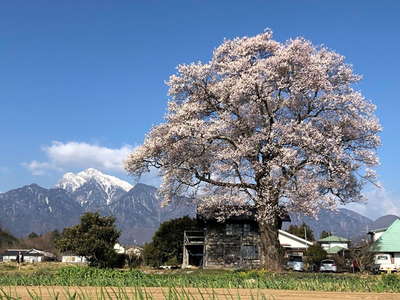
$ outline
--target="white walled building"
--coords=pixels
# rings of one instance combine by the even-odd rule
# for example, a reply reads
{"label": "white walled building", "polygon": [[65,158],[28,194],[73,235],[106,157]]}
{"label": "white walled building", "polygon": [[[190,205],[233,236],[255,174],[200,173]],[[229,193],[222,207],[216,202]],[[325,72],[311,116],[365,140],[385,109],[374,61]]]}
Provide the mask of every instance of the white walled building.
{"label": "white walled building", "polygon": [[86,257],[82,256],[80,256],[69,254],[64,254],[66,255],[62,255],[62,260],[60,260],[64,263],[72,263],[83,264],[87,263],[87,261]]}
{"label": "white walled building", "polygon": [[319,240],[318,241],[318,242],[321,246],[327,253],[332,255],[337,254],[342,251],[345,250],[349,249],[350,240],[349,240],[345,238],[333,235],[332,235]]}
{"label": "white walled building", "polygon": [[121,244],[117,243],[114,245],[114,249],[116,253],[121,254],[125,254],[126,250],[125,249]]}
{"label": "white walled building", "polygon": [[7,249],[2,255],[3,262],[7,262],[16,261],[19,259],[20,263],[21,262],[33,263],[46,261],[55,260],[55,255],[49,252],[44,251],[36,249]]}

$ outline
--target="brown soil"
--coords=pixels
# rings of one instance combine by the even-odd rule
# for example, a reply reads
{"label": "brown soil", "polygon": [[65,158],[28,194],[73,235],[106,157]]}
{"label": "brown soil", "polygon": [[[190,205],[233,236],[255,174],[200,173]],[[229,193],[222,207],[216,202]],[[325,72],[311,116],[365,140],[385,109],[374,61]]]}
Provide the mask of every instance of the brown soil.
{"label": "brown soil", "polygon": [[[254,289],[205,289],[187,288],[183,289],[177,288],[177,291],[181,291],[183,294],[190,295],[190,299],[240,299],[250,299],[299,300],[309,299],[316,300],[337,300],[341,299],[350,300],[362,299],[363,300],[378,300],[382,299],[389,300],[400,300],[400,293],[373,293],[331,292],[297,291],[282,290]],[[110,299],[110,296],[115,299],[123,299],[117,296],[118,288],[76,287],[66,287],[56,286],[52,287],[1,287],[0,299],[5,294],[20,297],[20,299],[33,299],[32,295],[39,295],[43,299],[55,299],[55,295],[59,295],[58,299],[68,299],[67,295],[73,295],[75,292],[80,295],[83,295],[85,299],[98,299],[103,294],[105,299]],[[151,295],[152,299],[164,299],[168,292],[168,288],[142,288],[143,293]],[[129,298],[135,299],[135,288],[124,288],[125,295],[129,295]]]}

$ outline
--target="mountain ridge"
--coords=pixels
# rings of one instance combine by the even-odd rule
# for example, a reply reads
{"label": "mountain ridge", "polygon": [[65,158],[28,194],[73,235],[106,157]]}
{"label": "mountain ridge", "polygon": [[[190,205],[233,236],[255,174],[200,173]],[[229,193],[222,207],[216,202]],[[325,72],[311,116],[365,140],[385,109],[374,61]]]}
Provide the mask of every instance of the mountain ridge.
{"label": "mountain ridge", "polygon": [[[126,182],[116,177],[104,174],[96,169],[88,169],[77,173],[66,173],[59,181],[54,188],[47,189],[35,184],[28,185],[0,194],[0,215],[1,225],[15,235],[21,237],[34,231],[39,234],[73,225],[79,222],[79,218],[82,213],[90,211],[97,211],[104,215],[112,215],[116,217],[116,224],[122,232],[120,240],[126,243],[143,243],[149,241],[152,235],[161,223],[170,219],[187,215],[194,217],[196,213],[196,204],[188,198],[177,198],[164,207],[155,187],[141,183],[133,186]],[[366,233],[373,223],[371,219],[351,210],[344,208],[339,208],[336,212],[323,210],[319,214],[317,219],[294,213],[290,214],[292,220],[291,224],[298,225],[305,222],[313,229],[315,237],[318,238],[322,230],[328,231],[347,238],[351,238]]]}
{"label": "mountain ridge", "polygon": [[82,212],[81,207],[69,195],[65,190],[58,188],[45,189],[36,184],[32,184],[0,194],[0,214],[1,226],[8,229],[13,235],[22,236],[34,232],[43,233],[57,229],[60,230],[67,226],[75,225],[79,220],[79,216]]}

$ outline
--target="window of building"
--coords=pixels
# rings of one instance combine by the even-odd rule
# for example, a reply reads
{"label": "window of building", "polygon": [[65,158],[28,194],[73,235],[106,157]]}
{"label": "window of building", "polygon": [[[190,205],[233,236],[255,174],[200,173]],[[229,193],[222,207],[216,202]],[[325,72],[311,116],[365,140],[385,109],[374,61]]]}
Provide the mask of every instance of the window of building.
{"label": "window of building", "polygon": [[226,235],[233,235],[233,228],[232,224],[226,224]]}
{"label": "window of building", "polygon": [[244,224],[243,225],[243,233],[244,235],[248,235],[250,233],[251,229],[251,228],[250,224],[246,223]]}
{"label": "window of building", "polygon": [[258,249],[256,245],[242,245],[242,249],[241,250],[242,254],[242,258],[245,259],[258,259]]}
{"label": "window of building", "polygon": [[208,250],[209,260],[212,261],[223,261],[224,255],[224,245],[218,244],[212,244],[214,245],[210,245],[210,247]]}
{"label": "window of building", "polygon": [[226,244],[224,248],[224,260],[226,264],[236,264],[240,263],[240,261],[241,249],[239,245],[231,244]]}
{"label": "window of building", "polygon": [[233,224],[233,234],[236,235],[241,235],[242,233],[242,224],[241,224],[235,223],[237,224]]}

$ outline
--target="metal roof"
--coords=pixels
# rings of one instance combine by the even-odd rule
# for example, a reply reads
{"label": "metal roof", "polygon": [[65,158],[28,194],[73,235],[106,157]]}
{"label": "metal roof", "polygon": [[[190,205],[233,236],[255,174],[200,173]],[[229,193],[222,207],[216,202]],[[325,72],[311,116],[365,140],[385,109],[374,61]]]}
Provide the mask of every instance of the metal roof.
{"label": "metal roof", "polygon": [[30,250],[23,249],[10,249],[5,251],[0,255],[5,256],[10,256],[23,255],[21,254],[26,255],[29,251]]}
{"label": "metal roof", "polygon": [[341,237],[333,235],[326,237],[322,239],[318,240],[318,242],[328,243],[333,242],[351,242],[348,239]]}
{"label": "metal roof", "polygon": [[288,232],[283,230],[278,230],[278,231],[280,234],[285,235],[291,238],[292,239],[309,246],[313,245],[313,243],[312,242],[299,237]]}
{"label": "metal roof", "polygon": [[390,227],[371,245],[370,250],[373,252],[400,252],[400,221],[399,219],[395,221],[394,221]]}
{"label": "metal roof", "polygon": [[375,233],[385,231],[387,230],[387,226],[386,228],[382,228],[371,230],[367,233]]}
{"label": "metal roof", "polygon": [[15,256],[19,255],[30,256],[43,256],[54,257],[54,254],[47,252],[35,249],[7,249],[7,250],[3,252],[0,256]]}

